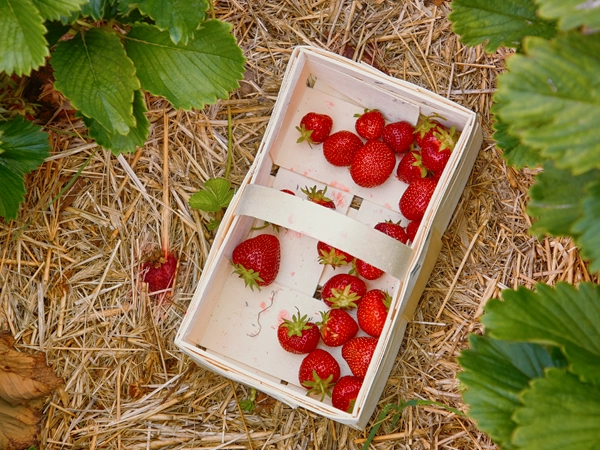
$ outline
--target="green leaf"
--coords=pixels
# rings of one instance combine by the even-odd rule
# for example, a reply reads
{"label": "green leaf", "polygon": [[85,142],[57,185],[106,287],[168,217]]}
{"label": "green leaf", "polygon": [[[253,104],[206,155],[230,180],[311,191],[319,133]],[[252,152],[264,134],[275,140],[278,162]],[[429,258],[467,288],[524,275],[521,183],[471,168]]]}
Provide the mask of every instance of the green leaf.
{"label": "green leaf", "polygon": [[189,204],[191,208],[207,212],[216,212],[228,206],[234,194],[234,192],[229,181],[223,178],[214,178],[206,181],[204,189],[197,192],[192,195],[189,200]]}
{"label": "green leaf", "polygon": [[47,133],[41,131],[41,127],[35,125],[19,116],[9,122],[0,122],[0,180],[2,180],[2,190],[0,190],[0,216],[9,219],[16,219],[19,206],[25,195],[24,175],[36,169],[49,155],[50,146]]}
{"label": "green leaf", "polygon": [[515,48],[520,47],[523,38],[527,36],[538,36],[548,39],[556,35],[556,27],[554,22],[543,20],[536,15],[537,8],[532,0],[506,0],[502,1],[476,0],[454,0],[451,5],[453,11],[448,15],[455,33],[459,35],[462,42],[470,46],[474,46],[487,42],[484,49],[489,53],[493,53],[501,46],[511,47]]}
{"label": "green leaf", "polygon": [[119,39],[113,32],[99,28],[93,28],[87,31],[78,33],[73,39],[59,43],[50,61],[55,71],[55,88],[64,94],[74,106],[86,116],[95,119],[111,134],[127,135],[130,129],[136,126],[132,104],[135,90],[139,89],[139,83],[135,76],[135,69],[132,62],[126,55]]}
{"label": "green leaf", "polygon": [[494,441],[506,449],[511,447],[509,443],[516,424],[512,419],[515,408],[522,406],[518,394],[526,388],[531,379],[542,376],[544,368],[555,366],[551,356],[541,345],[501,341],[485,336],[471,334],[469,338],[470,349],[462,351],[458,361],[463,371],[456,376],[467,389],[463,394],[463,399],[470,407],[470,415],[477,423],[479,428],[491,436]]}
{"label": "green leaf", "polygon": [[128,135],[122,135],[118,133],[110,133],[104,128],[94,119],[83,116],[83,120],[89,130],[90,136],[95,139],[98,144],[104,148],[111,150],[112,154],[129,153],[134,152],[136,148],[144,145],[149,135],[150,125],[149,121],[145,115],[147,110],[143,93],[138,90],[134,92],[133,110],[133,114],[136,120],[136,126],[129,129]]}
{"label": "green leaf", "polygon": [[4,71],[9,74],[15,73],[20,76],[24,74],[29,74],[32,70],[44,65],[45,59],[49,54],[48,46],[44,37],[46,31],[43,24],[43,19],[31,0],[0,0],[0,72]]}
{"label": "green leaf", "polygon": [[540,449],[549,450],[587,450],[600,449],[600,387],[582,382],[577,376],[560,369],[549,369],[545,377],[534,380],[530,389],[525,390],[521,396],[524,406],[516,412],[514,418],[518,425],[512,440],[522,450],[536,450]]}
{"label": "green leaf", "polygon": [[44,20],[58,20],[63,16],[68,16],[77,11],[81,11],[81,6],[87,3],[87,0],[31,0],[40,13]]}
{"label": "green leaf", "polygon": [[568,33],[550,41],[537,38],[527,38],[524,48],[526,55],[512,55],[507,61],[508,71],[498,77],[498,89],[493,98],[499,103],[497,113],[509,126],[508,133],[519,138],[523,144],[542,150],[542,156],[556,160],[558,168],[570,168],[576,175],[594,168],[600,168],[600,135],[598,128],[600,117],[600,35],[584,35],[577,33]]}
{"label": "green leaf", "polygon": [[134,25],[125,42],[127,54],[133,61],[137,69],[137,75],[143,88],[154,95],[166,97],[177,109],[203,108],[206,103],[214,103],[217,98],[227,98],[229,92],[239,86],[238,82],[243,76],[245,59],[234,38],[230,33],[231,25],[217,20],[209,20],[204,23],[201,29],[194,32],[194,39],[186,46],[172,43],[168,32],[162,32],[156,27],[145,24]]}
{"label": "green leaf", "polygon": [[81,13],[84,16],[90,16],[96,21],[109,18],[117,13],[117,0],[88,0],[86,5],[83,6]]}
{"label": "green leaf", "polygon": [[590,268],[592,272],[600,272],[600,182],[588,188],[589,196],[583,200],[583,216],[573,227],[573,232],[580,235],[575,239],[580,249],[580,253],[583,258],[591,261]]}
{"label": "green leaf", "polygon": [[540,165],[542,161],[539,151],[522,144],[518,138],[511,136],[508,132],[508,125],[501,121],[499,117],[495,116],[496,121],[492,126],[494,131],[493,138],[496,142],[499,148],[503,150],[502,154],[507,163],[520,170],[525,167],[534,168]]}
{"label": "green leaf", "polygon": [[549,20],[558,20],[559,27],[563,30],[568,30],[579,27],[583,25],[595,29],[600,28],[600,2],[593,0],[535,0],[539,7],[539,15]]}
{"label": "green leaf", "polygon": [[589,185],[600,179],[600,170],[592,170],[580,175],[575,176],[568,170],[557,168],[551,160],[544,165],[544,170],[535,176],[535,182],[529,190],[530,199],[527,208],[527,213],[536,219],[529,230],[531,234],[539,236],[549,235],[560,236],[568,236],[573,234],[572,225],[583,217],[583,201],[588,196],[587,189]]}
{"label": "green leaf", "polygon": [[122,11],[136,7],[144,14],[149,16],[154,20],[156,25],[161,31],[168,30],[172,41],[176,44],[180,42],[186,46],[194,37],[194,33],[205,19],[205,13],[209,6],[206,0],[127,0],[121,1],[120,10]]}
{"label": "green leaf", "polygon": [[537,293],[521,287],[517,290],[504,290],[502,296],[504,301],[492,300],[485,306],[486,314],[481,318],[490,336],[497,339],[553,345],[561,347],[573,372],[581,376],[582,380],[600,384],[600,286],[590,283],[581,283],[578,290],[575,286],[560,281],[554,288],[542,283],[536,285]]}

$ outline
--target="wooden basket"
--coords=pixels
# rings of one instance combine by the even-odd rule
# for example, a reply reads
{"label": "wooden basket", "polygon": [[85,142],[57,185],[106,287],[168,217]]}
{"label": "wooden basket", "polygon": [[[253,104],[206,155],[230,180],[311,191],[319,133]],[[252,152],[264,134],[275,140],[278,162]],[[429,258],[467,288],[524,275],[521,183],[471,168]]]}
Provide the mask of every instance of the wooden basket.
{"label": "wooden basket", "polygon": [[[193,298],[175,339],[175,344],[198,364],[231,379],[255,388],[293,407],[301,407],[358,429],[364,429],[378,402],[398,353],[407,323],[412,317],[439,253],[442,237],[460,197],[482,143],[481,130],[474,112],[420,87],[385,75],[371,67],[316,48],[298,46],[292,54],[273,113],[255,160],[222,220]],[[330,401],[308,396],[298,380],[298,368],[304,356],[286,353],[277,342],[276,329],[282,320],[299,311],[318,321],[326,305],[313,295],[332,274],[349,271],[319,264],[316,247],[317,241],[323,241],[385,271],[383,278],[367,282],[367,287],[387,290],[393,299],[385,326],[352,413],[333,408]],[[461,134],[413,242],[407,246],[374,229],[376,223],[385,220],[408,222],[399,211],[398,202],[407,185],[393,176],[381,186],[369,189],[359,187],[352,181],[347,168],[334,167],[324,160],[321,145],[298,144],[296,126],[308,111],[328,113],[334,120],[333,131],[354,130],[355,113],[362,113],[365,108],[381,110],[388,122],[403,120],[416,124],[420,114],[436,113],[445,118],[444,124],[455,127]],[[260,291],[251,291],[233,271],[230,261],[233,248],[243,240],[261,232],[278,235],[282,248],[281,269],[274,283]],[[335,200],[337,210],[333,211],[306,200],[300,189],[314,186],[327,189],[327,196]],[[351,374],[341,357],[340,348],[329,349],[341,364],[343,376]],[[266,222],[279,225],[279,232],[271,225],[258,231]],[[282,193],[280,189],[291,189],[297,196]]]}

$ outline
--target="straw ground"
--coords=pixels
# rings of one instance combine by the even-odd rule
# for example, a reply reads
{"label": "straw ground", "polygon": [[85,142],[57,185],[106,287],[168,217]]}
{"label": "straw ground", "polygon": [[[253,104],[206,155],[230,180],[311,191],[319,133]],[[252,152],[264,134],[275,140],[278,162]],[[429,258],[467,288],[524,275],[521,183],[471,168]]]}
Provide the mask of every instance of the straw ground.
{"label": "straw ground", "polygon": [[[61,112],[50,124],[53,152],[44,165],[27,179],[28,194],[17,222],[0,222],[0,329],[12,331],[21,352],[42,351],[66,384],[52,395],[44,411],[41,449],[359,449],[380,411],[387,405],[413,399],[433,400],[467,412],[456,377],[459,368],[455,360],[470,333],[483,331],[478,319],[486,302],[505,288],[564,280],[574,282],[591,279],[572,242],[567,239],[537,239],[528,235],[530,220],[524,212],[532,171],[507,168],[491,138],[490,107],[497,76],[503,69],[507,51],[486,55],[481,48],[467,48],[460,43],[447,19],[448,3],[440,1],[260,0],[215,1],[215,15],[231,23],[247,58],[247,71],[240,87],[231,97],[201,111],[179,112],[160,99],[148,98],[152,128],[148,142],[134,154],[116,158],[87,138],[81,122],[70,120]],[[386,387],[366,432],[354,430],[300,409],[296,410],[258,393],[256,412],[242,413],[238,403],[251,395],[249,389],[196,366],[179,352],[172,342],[203,268],[213,238],[206,226],[210,217],[188,207],[187,200],[207,179],[224,175],[227,166],[228,118],[232,125],[233,153],[230,181],[238,186],[254,157],[270,115],[291,50],[294,45],[314,45],[375,66],[382,71],[424,87],[480,113],[485,140],[465,190],[444,238],[441,254],[406,335]],[[406,407],[395,428],[384,422],[370,448],[379,449],[489,449],[495,446],[472,422],[437,406]],[[180,258],[174,292],[150,296],[139,281],[141,261],[148,253],[167,244]],[[78,174],[75,182],[57,201],[52,199]]]}

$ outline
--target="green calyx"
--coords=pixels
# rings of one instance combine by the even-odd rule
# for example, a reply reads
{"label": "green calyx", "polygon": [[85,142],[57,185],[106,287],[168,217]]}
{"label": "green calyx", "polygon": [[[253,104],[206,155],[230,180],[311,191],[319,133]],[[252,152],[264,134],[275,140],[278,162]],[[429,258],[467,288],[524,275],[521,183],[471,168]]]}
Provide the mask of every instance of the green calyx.
{"label": "green calyx", "polygon": [[323,189],[319,189],[315,186],[310,188],[306,187],[300,190],[305,194],[310,200],[316,203],[321,203],[332,202],[332,199],[326,196],[327,186]]}
{"label": "green calyx", "polygon": [[305,381],[301,384],[308,389],[307,395],[315,395],[320,397],[320,401],[324,400],[325,396],[331,397],[331,389],[333,378],[333,374],[329,375],[326,379],[321,379],[315,370],[313,370],[312,375],[314,381]]}
{"label": "green calyx", "polygon": [[259,273],[251,269],[247,269],[240,264],[234,264],[234,273],[238,274],[244,281],[246,287],[250,287],[252,291],[256,287],[259,291],[261,290],[259,284],[260,283],[264,282]]}
{"label": "green calyx", "polygon": [[299,131],[300,135],[296,142],[299,143],[306,141],[311,147],[314,143],[311,138],[311,136],[313,132],[313,130],[308,130],[306,129],[304,124],[300,125],[302,126],[296,126],[296,129]]}
{"label": "green calyx", "polygon": [[284,319],[282,326],[287,328],[288,337],[297,336],[301,337],[304,330],[310,329],[310,326],[308,324],[308,315],[301,316],[298,309],[298,313],[292,317],[292,320]]}
{"label": "green calyx", "polygon": [[330,265],[334,267],[338,267],[349,264],[349,262],[344,254],[339,253],[336,249],[332,247],[328,252],[324,250],[320,250],[320,255],[318,259],[320,264],[326,265]]}
{"label": "green calyx", "polygon": [[361,299],[361,296],[352,291],[352,286],[349,284],[344,287],[343,290],[333,288],[331,291],[332,296],[327,299],[332,304],[331,308],[342,309],[350,309],[358,307],[356,303]]}
{"label": "green calyx", "polygon": [[440,131],[435,131],[433,135],[434,135],[436,139],[440,142],[439,150],[437,151],[441,151],[448,150],[453,151],[454,148],[458,139],[458,134],[456,131],[456,127],[452,126],[449,131],[444,130]]}

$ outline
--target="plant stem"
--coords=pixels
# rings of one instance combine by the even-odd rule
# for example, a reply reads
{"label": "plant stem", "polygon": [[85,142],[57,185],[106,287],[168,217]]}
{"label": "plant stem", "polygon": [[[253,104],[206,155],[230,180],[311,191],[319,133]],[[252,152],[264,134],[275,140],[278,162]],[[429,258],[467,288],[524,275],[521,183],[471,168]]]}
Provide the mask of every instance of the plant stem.
{"label": "plant stem", "polygon": [[169,207],[169,178],[168,142],[168,117],[165,111],[163,118],[163,165],[162,175],[163,189],[163,198],[162,196],[163,204],[162,214],[161,235],[161,241],[163,254],[167,257],[169,249],[169,222],[170,218]]}
{"label": "plant stem", "polygon": [[232,126],[232,122],[231,109],[229,105],[227,106],[228,120],[228,145],[227,164],[225,174],[225,179],[229,179],[230,172],[232,164],[233,154],[232,156],[233,150],[233,141]]}

